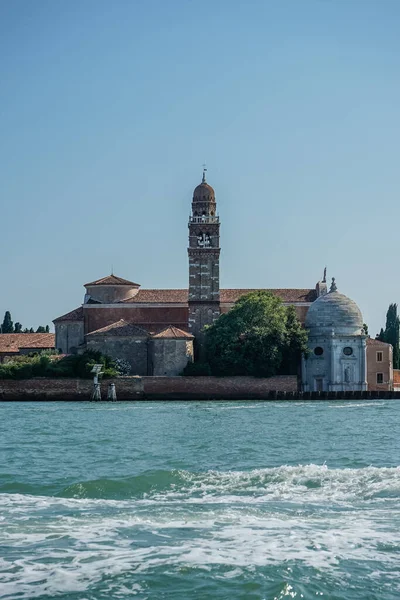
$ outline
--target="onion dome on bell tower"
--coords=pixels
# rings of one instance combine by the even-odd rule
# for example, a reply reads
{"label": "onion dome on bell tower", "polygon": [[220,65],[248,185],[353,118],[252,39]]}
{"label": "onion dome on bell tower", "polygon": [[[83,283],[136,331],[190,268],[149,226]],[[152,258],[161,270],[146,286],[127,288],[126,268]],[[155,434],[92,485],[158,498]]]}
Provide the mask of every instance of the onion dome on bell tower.
{"label": "onion dome on bell tower", "polygon": [[193,193],[192,208],[192,216],[216,216],[216,205],[214,189],[206,182],[206,168],[204,168],[203,173],[202,180],[200,184],[196,186]]}

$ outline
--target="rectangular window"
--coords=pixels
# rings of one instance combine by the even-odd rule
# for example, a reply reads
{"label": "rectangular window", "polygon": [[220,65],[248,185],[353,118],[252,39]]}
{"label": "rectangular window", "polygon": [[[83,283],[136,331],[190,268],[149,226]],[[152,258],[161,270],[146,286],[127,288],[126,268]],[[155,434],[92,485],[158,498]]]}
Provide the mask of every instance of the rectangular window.
{"label": "rectangular window", "polygon": [[382,351],[378,351],[376,354],[377,358],[377,362],[382,362],[383,360],[383,353]]}
{"label": "rectangular window", "polygon": [[383,373],[377,373],[377,384],[383,384]]}

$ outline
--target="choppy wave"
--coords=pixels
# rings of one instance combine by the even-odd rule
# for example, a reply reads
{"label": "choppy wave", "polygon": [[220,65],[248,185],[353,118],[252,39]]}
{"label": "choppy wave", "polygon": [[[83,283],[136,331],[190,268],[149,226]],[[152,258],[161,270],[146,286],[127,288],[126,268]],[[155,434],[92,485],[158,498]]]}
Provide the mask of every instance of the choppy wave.
{"label": "choppy wave", "polygon": [[77,482],[61,488],[53,485],[49,488],[4,480],[0,487],[0,492],[37,495],[53,495],[64,498],[125,500],[129,499],[183,501],[215,500],[227,494],[231,496],[245,497],[245,502],[271,500],[292,500],[341,502],[354,499],[371,500],[378,498],[400,498],[400,467],[384,468],[373,467],[340,469],[332,469],[325,465],[310,465],[284,466],[246,471],[220,471],[192,472],[184,470],[164,470],[150,471],[128,478],[111,479],[107,478]]}
{"label": "choppy wave", "polygon": [[[337,585],[343,586],[349,563],[361,582],[365,576],[375,578],[377,588],[390,580],[393,593],[400,593],[399,582],[391,575],[397,570],[400,548],[400,468],[329,469],[326,465],[310,464],[241,471],[195,473],[181,470],[148,472],[128,479],[81,482],[63,489],[58,497],[5,493],[0,496],[3,521],[0,530],[0,546],[8,547],[10,557],[0,560],[0,598],[26,598],[52,597],[65,593],[85,594],[97,586],[105,597],[153,597],[147,590],[150,581],[167,573],[183,586],[187,572],[203,582],[209,572],[213,571],[213,581],[235,581],[239,578],[253,578],[269,569],[274,570],[274,583],[269,597],[290,597],[290,591],[302,589],[301,582],[305,568],[317,573],[329,573]],[[277,590],[276,575],[289,582]],[[372,560],[374,565],[374,575],[367,569]]]}

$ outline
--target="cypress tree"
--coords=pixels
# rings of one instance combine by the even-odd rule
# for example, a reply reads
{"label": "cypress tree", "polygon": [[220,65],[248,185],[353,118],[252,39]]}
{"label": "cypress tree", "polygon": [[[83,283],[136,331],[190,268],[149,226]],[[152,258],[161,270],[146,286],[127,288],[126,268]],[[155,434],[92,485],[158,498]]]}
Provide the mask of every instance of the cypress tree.
{"label": "cypress tree", "polygon": [[382,327],[379,334],[379,335],[376,336],[376,340],[377,339],[383,342],[385,341],[385,333]]}
{"label": "cypress tree", "polygon": [[399,369],[400,363],[400,321],[397,312],[397,303],[392,303],[389,307],[387,312],[386,321],[386,328],[384,334],[384,341],[391,344],[393,347],[393,369]]}
{"label": "cypress tree", "polygon": [[9,311],[6,311],[5,314],[2,326],[1,327],[1,332],[4,333],[12,333],[14,332],[13,323],[11,319],[11,315]]}

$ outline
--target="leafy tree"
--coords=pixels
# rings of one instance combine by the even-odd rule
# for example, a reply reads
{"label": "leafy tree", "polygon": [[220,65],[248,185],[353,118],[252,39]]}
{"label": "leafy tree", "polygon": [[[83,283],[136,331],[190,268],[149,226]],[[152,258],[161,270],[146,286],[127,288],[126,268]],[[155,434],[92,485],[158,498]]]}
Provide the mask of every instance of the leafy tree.
{"label": "leafy tree", "polygon": [[45,327],[43,326],[39,326],[36,331],[36,333],[45,333],[46,331]]}
{"label": "leafy tree", "polygon": [[283,352],[283,359],[280,368],[280,372],[283,374],[297,375],[299,368],[302,354],[307,355],[308,351],[307,342],[307,332],[302,326],[297,317],[295,309],[292,305],[286,308],[287,313],[286,326],[286,333],[285,346]]}
{"label": "leafy tree", "polygon": [[22,327],[21,323],[17,322],[16,322],[14,326],[14,333],[22,333]]}
{"label": "leafy tree", "polygon": [[46,325],[45,329],[45,333],[49,333],[50,332],[49,325]]}
{"label": "leafy tree", "polygon": [[29,333],[34,333],[34,329],[32,327],[29,329]]}
{"label": "leafy tree", "polygon": [[206,362],[188,362],[182,373],[183,376],[209,376],[212,374],[210,365]]}
{"label": "leafy tree", "polygon": [[369,335],[368,328],[368,326],[365,322],[363,325],[363,333],[367,336]]}
{"label": "leafy tree", "polygon": [[11,315],[9,311],[6,311],[5,314],[3,322],[1,328],[1,332],[4,333],[12,333],[14,332],[13,323],[11,319]]}
{"label": "leafy tree", "polygon": [[295,370],[301,353],[307,351],[307,334],[298,322],[294,310],[289,310],[282,304],[281,300],[269,292],[257,291],[242,297],[235,305],[231,311],[220,316],[214,324],[206,329],[206,342],[207,356],[213,375],[247,375],[268,377],[284,371],[286,372]]}

